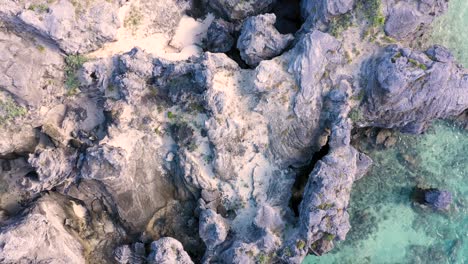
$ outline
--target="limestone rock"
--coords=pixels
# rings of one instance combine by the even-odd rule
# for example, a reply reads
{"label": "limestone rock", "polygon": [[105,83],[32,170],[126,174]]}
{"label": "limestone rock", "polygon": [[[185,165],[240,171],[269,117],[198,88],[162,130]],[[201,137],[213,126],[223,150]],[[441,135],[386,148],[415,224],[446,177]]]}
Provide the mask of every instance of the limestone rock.
{"label": "limestone rock", "polygon": [[204,241],[208,249],[211,249],[220,244],[226,239],[229,229],[225,219],[224,219],[218,214],[211,209],[207,209],[202,211],[200,215],[200,228],[199,230],[201,239]]}
{"label": "limestone rock", "polygon": [[367,98],[363,106],[365,123],[372,126],[391,128],[397,128],[405,132],[422,133],[430,121],[436,118],[444,118],[459,115],[468,107],[468,97],[465,96],[468,91],[468,72],[450,60],[447,62],[433,61],[422,52],[390,46],[382,56],[376,59],[375,63],[367,67],[376,67],[377,71],[367,76]]}
{"label": "limestone rock", "polygon": [[306,0],[301,0],[301,14],[304,19],[307,19],[308,17],[312,17],[316,20],[321,20],[326,23],[331,17],[347,13],[351,10],[354,4],[355,0],[326,0],[322,1]]}
{"label": "limestone rock", "polygon": [[18,18],[21,22],[37,31],[43,36],[52,40],[64,51],[69,54],[82,53],[89,52],[98,48],[107,42],[116,40],[117,30],[120,25],[117,12],[119,6],[117,3],[101,0],[89,2],[62,0],[45,4],[38,4],[32,1],[28,1],[27,9],[20,12]]}
{"label": "limestone rock", "polygon": [[250,66],[257,66],[260,61],[273,58],[278,55],[290,44],[293,39],[292,34],[283,35],[278,32],[274,26],[277,17],[273,14],[266,14],[246,19],[242,27],[241,34],[237,42],[237,48],[240,50],[242,59]]}
{"label": "limestone rock", "polygon": [[223,16],[231,21],[242,20],[250,16],[252,16],[267,12],[269,11],[276,2],[276,0],[211,0],[209,1],[205,0],[206,3],[212,8],[218,12]]}
{"label": "limestone rock", "polygon": [[424,192],[424,196],[425,202],[435,209],[438,210],[447,210],[452,202],[452,195],[450,192],[436,189],[429,189]]}
{"label": "limestone rock", "polygon": [[188,254],[184,250],[182,244],[173,238],[169,237],[164,237],[160,239],[151,243],[151,252],[148,258],[148,262],[154,264],[170,264],[174,263],[189,264],[193,264],[193,263]]}
{"label": "limestone rock", "polygon": [[399,40],[410,38],[411,40],[416,32],[421,31],[421,27],[425,28],[433,21],[435,17],[445,12],[448,6],[447,1],[443,0],[428,0],[420,1],[408,0],[400,1],[388,0],[383,2],[389,8],[388,15],[385,25],[385,30],[386,34]]}
{"label": "limestone rock", "polygon": [[217,19],[210,25],[208,29],[207,34],[205,41],[206,49],[211,52],[227,52],[235,45],[235,40],[233,35],[234,31],[234,26],[228,22],[221,19]]}

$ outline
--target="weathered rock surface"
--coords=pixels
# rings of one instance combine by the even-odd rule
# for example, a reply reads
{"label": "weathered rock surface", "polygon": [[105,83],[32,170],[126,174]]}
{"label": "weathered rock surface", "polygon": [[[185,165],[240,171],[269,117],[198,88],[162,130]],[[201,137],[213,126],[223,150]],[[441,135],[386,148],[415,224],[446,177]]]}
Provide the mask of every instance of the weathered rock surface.
{"label": "weathered rock surface", "polygon": [[355,0],[326,0],[322,1],[306,0],[301,0],[301,14],[304,19],[313,17],[315,21],[316,20],[320,19],[326,23],[331,17],[347,13],[352,9],[355,2]]}
{"label": "weathered rock surface", "polygon": [[[307,254],[324,254],[333,249],[335,241],[345,239],[350,228],[348,208],[352,184],[363,176],[373,161],[350,144],[352,126],[366,126],[376,130],[375,145],[391,146],[395,141],[390,128],[418,134],[434,119],[460,115],[467,110],[467,74],[445,47],[435,46],[423,52],[398,45],[384,47],[360,35],[368,27],[358,24],[336,37],[321,31],[349,12],[351,19],[363,18],[354,0],[301,1],[305,23],[293,42],[293,36],[278,33],[275,14],[266,14],[278,1],[234,0],[203,1],[203,9],[194,1],[93,1],[89,3],[61,0],[45,4],[38,1],[3,1],[0,18],[7,26],[0,26],[0,101],[0,133],[5,136],[0,139],[0,235],[3,247],[0,251],[0,262],[13,263],[54,260],[59,263],[300,263]],[[382,1],[382,12],[387,18],[386,32],[408,44],[420,31],[419,25],[429,23],[447,7],[443,1],[398,1]],[[122,25],[139,45],[163,41],[164,59],[138,47],[121,54],[118,46],[98,51],[101,59],[84,60],[76,55],[64,57],[62,53],[89,52],[122,35]],[[451,199],[446,192],[437,191],[424,198],[435,208],[445,208]],[[207,7],[231,22],[216,18],[210,15],[203,22],[184,16],[185,11],[196,13]],[[255,69],[243,69],[225,54],[237,59],[232,48],[240,28],[239,47],[242,59]],[[197,50],[192,57],[168,56],[175,50],[181,51],[188,47]],[[194,39],[202,39],[207,29],[203,52]],[[121,15],[127,10],[128,18],[117,17],[117,9]],[[72,58],[79,63],[69,71]],[[129,45],[122,39],[114,45]],[[76,86],[68,91],[66,82]],[[385,32],[374,32],[381,39]]]}
{"label": "weathered rock surface", "polygon": [[229,51],[234,46],[235,42],[234,35],[233,37],[234,31],[234,25],[222,19],[217,19],[209,26],[206,37],[205,42],[206,47],[207,51],[216,53],[219,52],[223,53]]}
{"label": "weathered rock surface", "polygon": [[403,40],[408,37],[411,39],[415,33],[427,27],[433,21],[435,17],[443,13],[447,10],[448,4],[446,0],[430,0],[420,1],[408,0],[400,1],[388,0],[383,2],[388,8],[388,16],[385,25],[385,32],[390,36],[399,40]]}
{"label": "weathered rock surface", "polygon": [[188,254],[185,252],[181,243],[174,239],[169,237],[165,237],[151,243],[151,252],[148,258],[148,262],[156,264],[156,263],[167,264],[176,263],[187,264],[191,264],[193,263]]}
{"label": "weathered rock surface", "polygon": [[366,78],[367,85],[366,89],[367,97],[362,108],[363,124],[380,127],[397,128],[405,132],[420,133],[425,129],[430,121],[434,119],[460,115],[468,106],[468,72],[452,61],[450,53],[439,46],[428,50],[428,54],[435,60],[430,59],[425,53],[395,46],[389,46],[381,56],[369,63],[367,67],[376,67],[377,71],[368,68],[368,74]]}
{"label": "weathered rock surface", "polygon": [[22,28],[35,33],[53,42],[61,49],[68,54],[83,53],[95,50],[107,42],[116,40],[117,30],[120,24],[117,12],[119,5],[118,1],[110,1],[98,0],[85,2],[79,1],[60,0],[47,2],[37,1],[29,1],[18,3],[10,8],[0,11],[0,16],[5,17],[15,28]]}
{"label": "weathered rock surface", "polygon": [[[55,193],[45,194],[18,217],[10,220],[5,226],[0,229],[0,242],[4,245],[0,253],[0,258],[3,263],[13,263],[46,262],[53,261],[57,263],[84,263],[87,255],[97,255],[96,259],[103,258],[104,263],[109,257],[104,248],[108,245],[108,250],[113,248],[113,243],[118,243],[119,232],[110,220],[105,221],[91,218],[87,209],[80,202]],[[102,224],[106,224],[106,230],[97,229]],[[104,241],[106,236],[115,240],[111,242]],[[82,240],[86,236],[87,242],[83,245]]]}
{"label": "weathered rock surface", "polygon": [[242,20],[248,17],[267,12],[271,9],[276,2],[276,0],[209,0],[211,1],[204,0],[205,3],[218,12],[223,16],[228,19],[234,21],[238,20]]}
{"label": "weathered rock surface", "polygon": [[447,191],[437,190],[429,190],[425,192],[425,201],[435,209],[440,210],[444,210],[448,208],[452,202],[452,197],[451,193]]}
{"label": "weathered rock surface", "polygon": [[242,27],[241,33],[237,42],[237,48],[240,50],[242,59],[250,66],[256,66],[263,60],[267,60],[279,55],[291,42],[294,37],[290,34],[284,35],[280,34],[274,26],[277,17],[273,14],[266,14],[246,19]]}

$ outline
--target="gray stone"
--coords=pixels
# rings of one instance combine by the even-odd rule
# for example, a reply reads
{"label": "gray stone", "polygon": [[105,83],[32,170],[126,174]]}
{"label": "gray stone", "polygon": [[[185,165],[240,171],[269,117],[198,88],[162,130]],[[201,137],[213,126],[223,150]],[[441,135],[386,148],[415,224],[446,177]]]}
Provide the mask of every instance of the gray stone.
{"label": "gray stone", "polygon": [[223,53],[227,52],[231,50],[235,43],[234,35],[234,26],[228,22],[221,19],[217,19],[211,23],[208,29],[206,38],[204,41],[207,50],[211,52],[219,52]]}
{"label": "gray stone", "polygon": [[263,60],[270,59],[281,54],[282,51],[290,44],[293,39],[292,34],[283,35],[278,32],[274,26],[277,17],[273,14],[266,14],[248,18],[244,23],[242,27],[241,34],[237,42],[237,48],[240,50],[242,59],[250,66],[256,66]]}
{"label": "gray stone", "polygon": [[103,0],[88,2],[62,0],[48,3],[45,10],[31,2],[28,5],[28,9],[21,11],[18,16],[20,21],[38,32],[43,36],[52,40],[64,51],[69,54],[84,53],[95,50],[107,42],[116,40],[117,30],[120,25],[117,12],[119,7],[118,3],[111,2]]}
{"label": "gray stone", "polygon": [[276,0],[208,0],[204,0],[205,3],[218,12],[224,17],[232,21],[242,20],[250,16],[252,16],[267,12],[271,9],[276,2]]}
{"label": "gray stone", "polygon": [[468,99],[465,95],[468,91],[468,72],[451,61],[445,62],[433,61],[416,51],[405,51],[393,45],[381,56],[367,66],[377,70],[368,69],[367,85],[366,90],[368,98],[365,102],[362,109],[364,118],[363,124],[380,127],[391,128],[397,128],[405,132],[416,133],[421,133],[433,119],[460,115],[468,106]]}
{"label": "gray stone", "polygon": [[427,0],[423,1],[407,0],[401,1],[387,0],[383,3],[388,9],[383,10],[389,10],[385,25],[385,30],[386,34],[399,40],[410,39],[410,40],[415,38],[417,32],[427,29],[428,25],[433,21],[435,17],[440,15],[446,11],[448,7],[447,1],[443,0]]}
{"label": "gray stone", "polygon": [[199,230],[201,239],[204,241],[208,249],[212,249],[222,243],[226,239],[229,229],[229,227],[225,219],[211,209],[207,209],[202,211],[200,215],[200,226]]}
{"label": "gray stone", "polygon": [[307,0],[301,0],[301,14],[304,19],[311,18],[314,20],[321,20],[324,22],[328,22],[330,18],[347,13],[351,10],[354,4],[355,0],[325,0],[321,1]]}
{"label": "gray stone", "polygon": [[151,252],[148,258],[148,262],[151,264],[171,264],[175,263],[186,264],[193,264],[193,263],[188,254],[184,250],[182,244],[175,239],[170,237],[165,237],[151,243]]}
{"label": "gray stone", "polygon": [[435,209],[438,210],[447,210],[452,202],[452,195],[450,192],[442,190],[434,189],[428,189],[430,190],[425,190],[424,195],[425,202]]}

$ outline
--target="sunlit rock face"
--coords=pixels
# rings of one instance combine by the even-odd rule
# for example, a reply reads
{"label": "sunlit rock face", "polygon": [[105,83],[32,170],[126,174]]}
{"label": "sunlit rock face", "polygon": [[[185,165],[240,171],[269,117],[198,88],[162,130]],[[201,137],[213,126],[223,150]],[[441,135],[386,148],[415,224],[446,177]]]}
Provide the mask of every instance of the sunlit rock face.
{"label": "sunlit rock face", "polygon": [[[323,255],[348,236],[353,218],[349,211],[352,187],[367,173],[373,162],[355,140],[372,134],[355,128],[380,129],[374,148],[396,146],[395,132],[399,131],[417,134],[424,132],[433,119],[459,117],[468,107],[466,96],[468,80],[466,71],[445,47],[437,45],[423,49],[418,46],[416,33],[424,33],[429,22],[447,8],[445,3],[434,1],[415,5],[415,1],[401,1],[391,10],[392,1],[299,1],[295,4],[282,1],[181,1],[169,0],[93,1],[81,2],[64,0],[43,2],[35,1],[2,1],[0,13],[0,70],[0,130],[5,136],[0,141],[0,236],[0,262],[13,263],[53,260],[64,263],[300,263],[308,254]],[[426,203],[445,210],[450,199],[445,192],[428,193]],[[286,25],[293,29],[303,21],[298,32],[281,33]],[[301,13],[304,21],[289,16]]]}

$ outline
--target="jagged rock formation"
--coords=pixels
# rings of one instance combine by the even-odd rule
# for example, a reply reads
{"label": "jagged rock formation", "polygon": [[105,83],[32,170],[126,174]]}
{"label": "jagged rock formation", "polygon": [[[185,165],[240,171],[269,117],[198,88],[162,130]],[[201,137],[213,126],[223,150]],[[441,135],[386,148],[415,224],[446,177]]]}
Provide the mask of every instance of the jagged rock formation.
{"label": "jagged rock formation", "polygon": [[[413,42],[431,20],[446,9],[446,1],[369,1],[353,0],[300,1],[304,24],[296,35],[279,33],[275,15],[264,13],[280,9],[282,1],[203,1],[203,7],[192,1],[158,0],[124,1],[27,1],[23,2],[0,0],[0,133],[11,136],[0,139],[0,195],[0,262],[11,263],[54,260],[59,263],[271,263],[275,262],[300,263],[307,254],[324,254],[332,249],[336,240],[344,240],[351,227],[347,210],[352,184],[364,175],[373,161],[351,145],[351,128],[358,126],[388,128],[420,134],[433,119],[458,116],[467,110],[468,74],[444,47],[434,46],[422,52]],[[127,37],[143,46],[159,45],[157,50],[137,48],[115,53],[129,44],[117,37]],[[212,11],[221,18],[210,15],[196,20],[185,16],[184,12],[201,14]],[[392,145],[390,131],[377,137],[377,144]],[[445,204],[446,196],[437,195],[428,201],[440,207]],[[387,45],[390,36],[400,39],[400,44]],[[250,67],[242,70],[237,53]],[[93,51],[87,59],[81,54]]]}
{"label": "jagged rock formation", "polygon": [[250,16],[251,16],[267,12],[272,8],[276,1],[277,0],[215,0],[207,1],[209,0],[204,0],[205,4],[209,6],[226,18],[233,21],[242,20]]}
{"label": "jagged rock formation", "polygon": [[237,42],[237,47],[240,51],[241,57],[249,66],[257,66],[259,62],[272,58],[282,53],[283,50],[290,44],[293,39],[292,34],[283,35],[278,32],[274,26],[277,17],[273,14],[266,14],[247,18],[242,27],[240,35]]}
{"label": "jagged rock formation", "polygon": [[120,25],[117,12],[120,1],[115,1],[95,0],[86,2],[71,0],[61,0],[57,1],[27,1],[27,3],[18,3],[15,1],[1,1],[7,4],[2,3],[3,8],[0,12],[0,16],[6,21],[38,34],[44,38],[52,41],[58,45],[62,50],[69,54],[89,52],[103,45],[104,43],[115,40],[117,30]]}
{"label": "jagged rock formation", "polygon": [[391,128],[397,127],[404,131],[414,133],[421,133],[430,121],[434,119],[460,115],[468,106],[468,99],[465,95],[468,88],[468,72],[454,62],[452,57],[447,50],[439,46],[432,47],[425,53],[395,46],[389,46],[383,55],[366,65],[378,70],[367,70],[369,74],[366,78],[367,87],[365,87],[367,98],[364,104],[362,116],[367,120],[366,125]]}
{"label": "jagged rock formation", "polygon": [[390,36],[400,40],[410,37],[419,31],[419,33],[433,21],[435,17],[446,11],[448,6],[448,2],[444,0],[415,1],[411,0],[400,1],[388,0],[389,1],[384,1],[388,11],[388,17],[385,24],[385,32]]}

